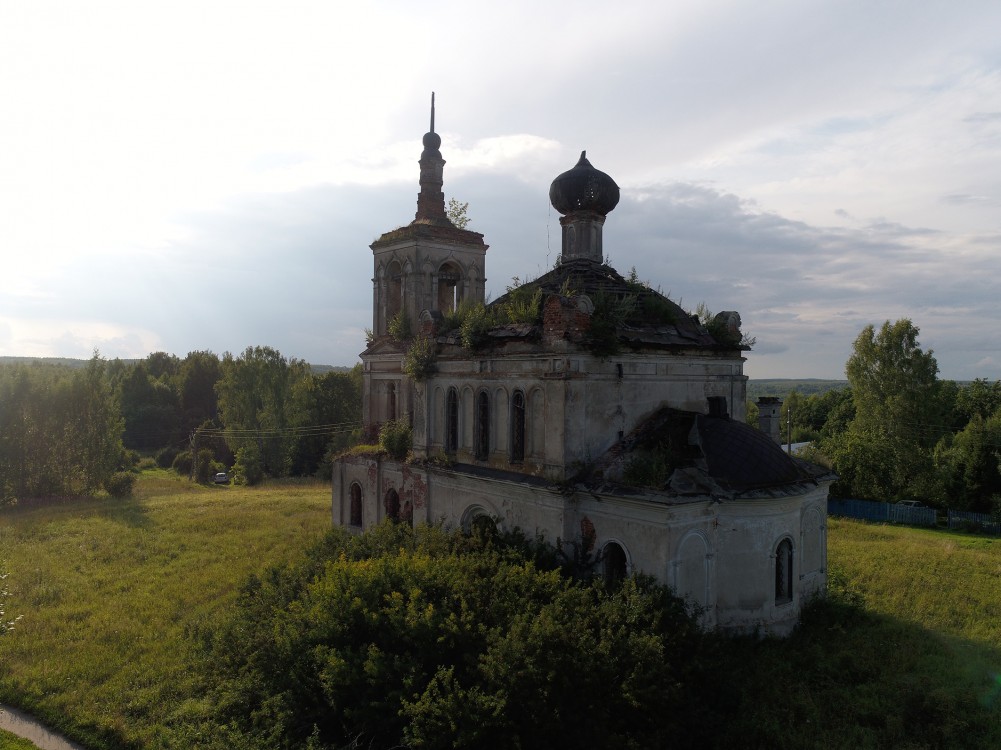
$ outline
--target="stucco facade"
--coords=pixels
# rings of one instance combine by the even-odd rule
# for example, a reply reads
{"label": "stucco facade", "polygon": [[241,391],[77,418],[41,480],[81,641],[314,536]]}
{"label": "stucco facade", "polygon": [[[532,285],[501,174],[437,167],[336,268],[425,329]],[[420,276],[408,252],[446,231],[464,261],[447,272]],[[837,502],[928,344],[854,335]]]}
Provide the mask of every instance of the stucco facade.
{"label": "stucco facade", "polygon": [[[656,292],[603,263],[605,218],[618,201],[618,186],[585,159],[554,181],[550,198],[563,216],[563,255],[554,270],[489,305],[491,323],[473,339],[447,322],[457,305],[482,303],[486,247],[480,234],[457,229],[446,219],[440,187],[443,163],[433,129],[424,138],[417,214],[413,222],[373,242],[373,338],[363,355],[365,424],[372,430],[389,419],[408,419],[413,429],[413,450],[405,462],[377,454],[345,456],[334,462],[333,523],[360,530],[389,519],[467,527],[478,515],[587,554],[607,577],[639,572],[652,575],[697,605],[707,627],[785,634],[795,625],[803,602],[826,586],[826,499],[831,476],[786,456],[771,438],[744,424],[747,380],[742,370],[747,347],[733,311],[702,322]],[[421,337],[433,351],[433,363],[414,378],[404,374],[404,361],[415,339],[396,335],[405,316],[410,337]],[[519,298],[537,301],[537,316],[504,317]]]}

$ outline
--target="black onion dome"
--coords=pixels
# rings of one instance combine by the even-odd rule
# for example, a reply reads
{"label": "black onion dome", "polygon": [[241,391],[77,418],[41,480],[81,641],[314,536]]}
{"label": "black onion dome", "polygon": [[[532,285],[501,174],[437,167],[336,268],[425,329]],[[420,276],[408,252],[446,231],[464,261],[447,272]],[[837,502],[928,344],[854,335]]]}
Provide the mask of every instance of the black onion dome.
{"label": "black onion dome", "polygon": [[575,167],[555,178],[550,187],[550,200],[554,208],[564,215],[577,211],[592,211],[606,216],[617,205],[620,195],[619,187],[609,175],[592,167],[586,157],[586,151],[582,151],[581,157]]}
{"label": "black onion dome", "polygon": [[423,142],[424,150],[427,151],[437,152],[439,150],[441,143],[441,139],[439,135],[433,131],[426,133],[423,137]]}

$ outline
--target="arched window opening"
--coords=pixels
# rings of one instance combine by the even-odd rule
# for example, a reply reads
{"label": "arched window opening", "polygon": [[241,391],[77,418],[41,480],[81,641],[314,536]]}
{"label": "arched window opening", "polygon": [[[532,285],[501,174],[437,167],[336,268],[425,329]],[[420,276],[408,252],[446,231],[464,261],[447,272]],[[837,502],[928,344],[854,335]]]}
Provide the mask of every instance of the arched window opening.
{"label": "arched window opening", "polygon": [[437,309],[443,313],[455,312],[460,300],[459,283],[461,279],[461,271],[454,263],[445,263],[438,272],[438,290]]}
{"label": "arched window opening", "polygon": [[397,419],[397,387],[395,383],[389,383],[387,386],[388,395],[387,404],[387,419],[393,420]]}
{"label": "arched window opening", "polygon": [[385,509],[386,517],[395,523],[400,520],[400,499],[396,489],[391,489],[386,493],[385,500]]}
{"label": "arched window opening", "polygon": [[787,537],[779,543],[775,555],[775,604],[785,604],[791,602],[793,598],[793,549],[791,541]]}
{"label": "arched window opening", "polygon": [[395,261],[388,266],[386,277],[387,281],[385,308],[386,326],[402,310],[403,304],[403,271],[398,261]]}
{"label": "arched window opening", "polygon": [[401,519],[402,521],[411,526],[413,526],[413,508],[412,504],[409,500],[404,503],[403,508]]}
{"label": "arched window opening", "polygon": [[524,394],[520,391],[515,391],[512,398],[511,435],[511,461],[516,463],[524,461],[525,451],[525,419],[526,415]]}
{"label": "arched window opening", "polygon": [[454,388],[450,388],[446,400],[446,410],[445,423],[446,427],[445,434],[444,448],[446,452],[453,453],[457,451],[458,446],[459,402],[458,391]]}
{"label": "arched window opening", "polygon": [[620,582],[626,578],[627,574],[627,558],[624,550],[618,543],[610,542],[604,546],[602,557],[603,559],[603,577],[606,583],[610,584]]}
{"label": "arched window opening", "polygon": [[363,526],[362,507],[362,490],[359,484],[356,482],[351,484],[350,489],[350,526],[359,527]]}
{"label": "arched window opening", "polygon": [[476,408],[476,427],[475,456],[477,460],[484,461],[488,459],[490,446],[489,441],[490,421],[489,397],[487,391],[482,391],[477,395]]}

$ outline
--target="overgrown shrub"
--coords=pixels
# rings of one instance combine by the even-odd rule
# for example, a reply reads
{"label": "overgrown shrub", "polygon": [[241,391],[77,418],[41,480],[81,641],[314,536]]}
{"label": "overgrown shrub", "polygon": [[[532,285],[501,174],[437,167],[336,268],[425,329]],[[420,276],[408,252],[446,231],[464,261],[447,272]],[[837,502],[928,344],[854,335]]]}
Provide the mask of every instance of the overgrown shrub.
{"label": "overgrown shrub", "polygon": [[573,581],[541,562],[538,545],[492,533],[485,525],[472,536],[426,527],[386,524],[359,536],[332,530],[300,564],[270,570],[244,587],[232,620],[205,640],[217,674],[211,677],[219,723],[242,729],[252,743],[279,749],[311,747],[536,748],[563,747],[698,747],[705,736],[707,696],[698,686],[697,674],[708,643],[679,600],[648,580],[631,579],[616,587]]}
{"label": "overgrown shrub", "polygon": [[393,339],[401,342],[408,341],[412,335],[412,329],[409,317],[406,314],[402,309],[389,320],[387,327],[388,332]]}
{"label": "overgrown shrub", "polygon": [[206,483],[212,480],[215,473],[223,470],[223,465],[214,460],[214,452],[210,449],[200,449],[197,455],[196,480],[200,483]]}
{"label": "overgrown shrub", "polygon": [[161,468],[171,468],[179,452],[178,448],[170,446],[172,447],[166,447],[158,451],[155,456],[156,465]]}
{"label": "overgrown shrub", "polygon": [[171,464],[171,468],[182,476],[190,476],[192,471],[192,460],[191,453],[188,451],[177,453]]}
{"label": "overgrown shrub", "polygon": [[419,335],[412,340],[404,356],[402,369],[404,373],[418,382],[425,380],[433,370],[436,351],[436,342],[431,336]]}
{"label": "overgrown shrub", "polygon": [[126,498],[131,497],[136,479],[136,473],[129,471],[120,471],[114,473],[105,482],[105,489],[113,498]]}
{"label": "overgrown shrub", "polygon": [[233,468],[233,480],[235,484],[255,485],[263,481],[265,474],[260,452],[256,443],[250,442],[239,448],[236,452],[235,462]]}
{"label": "overgrown shrub", "polygon": [[379,430],[379,446],[392,457],[398,460],[404,460],[412,447],[412,429],[408,421],[404,419],[386,421]]}

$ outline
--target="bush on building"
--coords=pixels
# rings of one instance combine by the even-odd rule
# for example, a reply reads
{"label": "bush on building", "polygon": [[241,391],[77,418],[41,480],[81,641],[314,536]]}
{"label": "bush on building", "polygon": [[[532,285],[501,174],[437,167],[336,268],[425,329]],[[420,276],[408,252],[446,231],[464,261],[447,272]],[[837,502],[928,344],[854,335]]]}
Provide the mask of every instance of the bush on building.
{"label": "bush on building", "polygon": [[402,369],[404,373],[418,382],[425,380],[433,371],[436,352],[436,342],[431,336],[419,335],[412,340],[404,356]]}
{"label": "bush on building", "polygon": [[405,311],[400,310],[389,320],[387,328],[388,332],[393,339],[400,342],[408,341],[412,336],[412,329],[409,317],[406,315]]}
{"label": "bush on building", "polygon": [[379,444],[382,449],[393,458],[399,460],[404,460],[412,447],[412,429],[408,421],[404,419],[386,421],[379,430]]}

